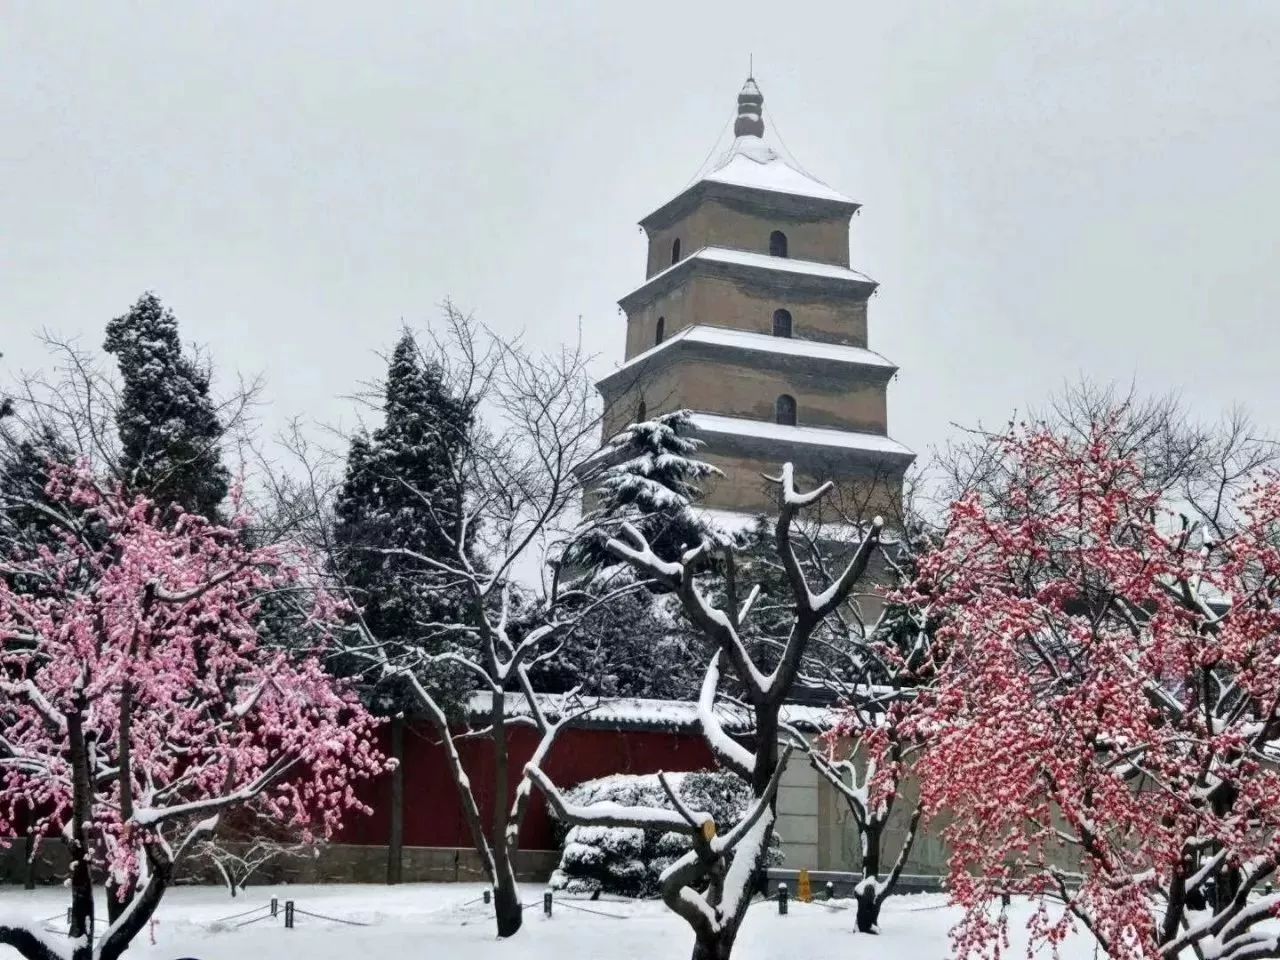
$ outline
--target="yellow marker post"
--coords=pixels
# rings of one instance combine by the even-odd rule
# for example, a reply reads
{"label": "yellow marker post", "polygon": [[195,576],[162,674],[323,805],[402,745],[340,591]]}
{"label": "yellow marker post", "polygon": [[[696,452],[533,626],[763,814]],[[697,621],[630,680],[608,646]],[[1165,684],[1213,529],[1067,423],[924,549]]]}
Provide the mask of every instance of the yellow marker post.
{"label": "yellow marker post", "polygon": [[798,876],[797,899],[803,902],[811,902],[812,898],[811,881],[808,869],[801,869]]}

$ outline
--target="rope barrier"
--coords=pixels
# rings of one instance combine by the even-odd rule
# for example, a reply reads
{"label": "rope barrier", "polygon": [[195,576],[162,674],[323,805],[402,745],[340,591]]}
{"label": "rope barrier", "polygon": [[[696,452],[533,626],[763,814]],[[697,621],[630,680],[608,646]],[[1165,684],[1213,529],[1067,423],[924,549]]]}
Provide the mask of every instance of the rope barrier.
{"label": "rope barrier", "polygon": [[235,920],[266,910],[270,910],[270,904],[265,905],[211,921],[213,923],[220,923]]}
{"label": "rope barrier", "polygon": [[371,925],[367,922],[350,920],[323,915],[307,911],[295,906],[294,911],[295,915],[302,915],[318,919],[354,926],[364,927]]}
{"label": "rope barrier", "polygon": [[841,911],[847,911],[851,907],[831,903],[829,902],[814,899],[808,902],[827,908],[828,910]]}
{"label": "rope barrier", "polygon": [[606,917],[624,920],[631,918],[625,915],[596,910],[575,905],[564,900],[560,900],[558,905],[579,911]]}
{"label": "rope barrier", "polygon": [[235,925],[236,929],[259,922],[266,919],[274,919],[278,917],[269,913],[267,913],[262,916],[240,922]]}
{"label": "rope barrier", "polygon": [[[59,936],[70,936],[69,929],[70,925],[66,918],[66,913],[60,913],[51,917],[36,922],[43,925],[41,929],[48,933],[55,934]],[[55,920],[60,921],[69,928],[66,930],[59,929],[46,925]],[[99,920],[95,917],[89,919],[89,925],[91,929],[96,930]]]}

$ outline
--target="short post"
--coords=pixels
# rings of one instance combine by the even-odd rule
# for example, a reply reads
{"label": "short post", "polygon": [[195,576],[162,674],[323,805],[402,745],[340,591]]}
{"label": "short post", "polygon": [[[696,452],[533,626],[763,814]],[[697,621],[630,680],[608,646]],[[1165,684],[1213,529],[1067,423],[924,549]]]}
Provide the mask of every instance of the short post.
{"label": "short post", "polygon": [[825,887],[826,899],[829,901],[834,899],[834,890],[835,890],[833,881],[826,881]]}
{"label": "short post", "polygon": [[779,915],[787,915],[788,911],[788,888],[786,882],[780,882],[777,889]]}
{"label": "short post", "polygon": [[284,925],[286,929],[290,929],[294,928],[294,923],[295,905],[293,900],[286,900],[285,904],[284,921]]}
{"label": "short post", "polygon": [[27,833],[25,842],[24,873],[24,889],[31,890],[36,889],[35,876],[36,867],[35,858],[35,832],[29,829]]}
{"label": "short post", "polygon": [[273,896],[270,901],[270,916],[274,917],[278,916],[278,911],[279,903],[277,897]]}
{"label": "short post", "polygon": [[549,890],[544,893],[543,902],[545,917],[552,917],[553,901],[553,893]]}
{"label": "short post", "polygon": [[486,905],[491,903],[492,894],[491,889],[487,888],[483,891],[483,901]]}

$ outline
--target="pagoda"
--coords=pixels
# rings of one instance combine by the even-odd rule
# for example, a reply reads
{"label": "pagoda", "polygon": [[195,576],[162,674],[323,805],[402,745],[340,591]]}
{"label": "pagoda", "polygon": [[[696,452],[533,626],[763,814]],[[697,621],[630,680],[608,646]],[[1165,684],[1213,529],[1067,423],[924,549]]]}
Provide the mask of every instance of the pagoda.
{"label": "pagoda", "polygon": [[733,144],[698,180],[639,221],[648,239],[646,281],[618,301],[626,317],[625,363],[596,384],[605,402],[604,438],[630,423],[679,409],[691,410],[694,430],[705,445],[701,455],[724,473],[707,487],[703,508],[745,517],[773,511],[776,487],[763,480],[788,460],[808,484],[831,480],[862,508],[892,516],[901,497],[902,477],[915,455],[888,435],[887,387],[898,368],[868,346],[868,301],[878,284],[850,267],[849,227],[860,205],[799,168],[766,142],[762,93],[750,77],[738,95]]}

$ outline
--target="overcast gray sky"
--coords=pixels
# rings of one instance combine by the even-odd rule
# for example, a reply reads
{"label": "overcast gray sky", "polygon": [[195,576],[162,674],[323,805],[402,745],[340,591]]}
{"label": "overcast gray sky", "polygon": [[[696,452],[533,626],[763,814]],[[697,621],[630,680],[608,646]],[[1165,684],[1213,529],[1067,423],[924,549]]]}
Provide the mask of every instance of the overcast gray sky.
{"label": "overcast gray sky", "polygon": [[42,326],[100,345],[103,325],[150,287],[179,315],[185,338],[207,345],[221,370],[266,374],[274,425],[294,414],[335,421],[357,381],[375,376],[401,321],[427,323],[447,295],[502,331],[526,330],[543,345],[574,337],[578,318],[601,373],[622,359],[623,321],[614,302],[643,279],[643,242],[635,221],[688,183],[726,121],[752,52],[768,115],[805,168],[866,205],[853,225],[853,266],[882,282],[871,309],[871,345],[902,366],[890,396],[890,432],[922,453],[952,432],[949,422],[996,421],[1082,373],[1182,395],[1209,415],[1239,401],[1271,432],[1280,432],[1280,241],[1280,3],[1109,4],[736,3],[58,3],[8,1],[0,9],[0,343],[9,369],[42,361],[31,335]]}

